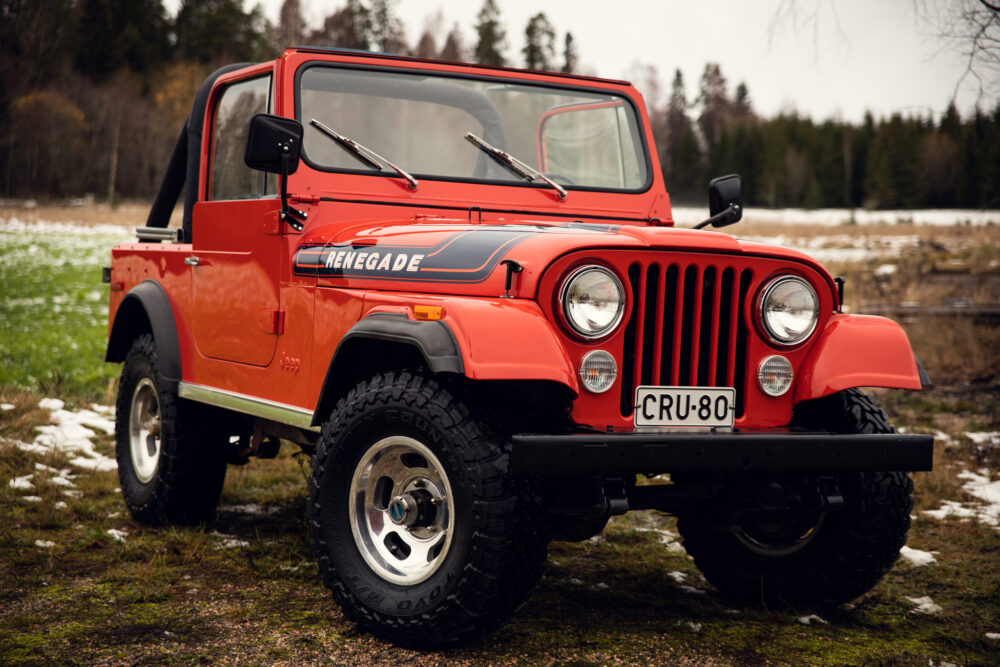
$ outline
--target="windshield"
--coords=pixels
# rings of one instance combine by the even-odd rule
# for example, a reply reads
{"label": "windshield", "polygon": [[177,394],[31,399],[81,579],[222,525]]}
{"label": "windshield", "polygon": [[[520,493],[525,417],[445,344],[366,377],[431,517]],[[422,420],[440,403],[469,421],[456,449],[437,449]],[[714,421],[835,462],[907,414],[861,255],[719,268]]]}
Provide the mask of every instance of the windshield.
{"label": "windshield", "polygon": [[624,97],[595,91],[519,84],[503,80],[466,79],[431,75],[312,66],[304,70],[299,79],[298,117],[305,120],[303,151],[308,162],[322,169],[371,173],[360,166],[355,156],[327,138],[308,120],[312,118],[391,160],[420,178],[467,179],[523,184],[526,180],[465,139],[470,132],[570,190],[594,188],[641,190],[648,184],[647,161],[634,108]]}

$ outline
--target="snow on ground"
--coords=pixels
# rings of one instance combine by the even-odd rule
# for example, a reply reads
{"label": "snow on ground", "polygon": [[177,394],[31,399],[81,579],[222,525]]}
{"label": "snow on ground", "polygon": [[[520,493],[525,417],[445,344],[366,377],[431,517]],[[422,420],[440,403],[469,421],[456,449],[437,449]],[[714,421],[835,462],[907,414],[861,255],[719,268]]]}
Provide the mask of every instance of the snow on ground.
{"label": "snow on ground", "polygon": [[817,615],[813,614],[801,617],[797,619],[800,624],[807,625],[818,624],[825,625],[829,624],[829,622]]}
{"label": "snow on ground", "polygon": [[135,238],[133,227],[124,227],[119,225],[103,224],[91,225],[69,222],[23,221],[18,218],[0,218],[0,232],[23,233],[37,233],[60,234],[89,235],[95,234],[117,236],[123,239]]}
{"label": "snow on ground", "polygon": [[907,546],[903,546],[900,551],[900,556],[911,566],[916,567],[925,566],[936,562],[934,554],[937,552],[929,552],[911,548]]}
{"label": "snow on ground", "polygon": [[[66,411],[64,402],[58,399],[44,398],[39,403],[39,407],[50,410],[53,423],[37,428],[39,434],[32,443],[17,442],[17,446],[23,450],[40,454],[46,454],[55,451],[64,452],[70,457],[69,463],[76,467],[92,471],[109,471],[118,469],[115,460],[102,454],[95,449],[93,440],[97,435],[96,431],[102,431],[107,434],[114,434],[114,422],[106,417],[112,410],[103,406],[92,406],[92,410]],[[54,477],[55,483],[67,486],[65,476]]]}
{"label": "snow on ground", "polygon": [[[1000,224],[1000,210],[972,210],[954,209],[900,210],[822,209],[815,210],[797,209],[772,209],[749,207],[744,209],[743,221],[748,222],[761,222],[791,224],[806,224],[814,226],[837,226],[853,222],[858,225],[887,224],[908,224],[942,226],[961,224],[981,225]],[[679,207],[672,207],[674,222],[680,226],[690,226],[708,218],[708,207]]]}
{"label": "snow on ground", "polygon": [[968,494],[976,498],[978,502],[964,504],[960,502],[946,500],[938,510],[927,510],[922,513],[938,520],[953,517],[964,519],[973,519],[1000,530],[1000,480],[991,480],[990,471],[984,469],[976,473],[969,471],[964,471],[958,474],[959,479],[967,480],[962,489]]}
{"label": "snow on ground", "polygon": [[917,614],[936,614],[943,611],[942,607],[934,602],[929,596],[924,596],[917,598],[907,597],[906,599],[917,606],[910,612]]}

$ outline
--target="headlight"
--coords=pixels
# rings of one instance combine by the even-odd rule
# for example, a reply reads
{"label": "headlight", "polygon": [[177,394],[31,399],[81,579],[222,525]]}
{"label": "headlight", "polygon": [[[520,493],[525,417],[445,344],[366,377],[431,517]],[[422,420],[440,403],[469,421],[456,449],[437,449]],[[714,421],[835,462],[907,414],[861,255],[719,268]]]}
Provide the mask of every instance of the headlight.
{"label": "headlight", "polygon": [[807,338],[813,331],[817,323],[819,310],[817,296],[811,285],[804,280],[794,276],[784,276],[774,280],[765,288],[761,301],[761,317],[764,328],[774,342],[784,345],[793,345]]}
{"label": "headlight", "polygon": [[602,337],[615,329],[623,317],[625,302],[623,287],[616,275],[604,267],[593,265],[589,265],[577,269],[565,280],[560,297],[565,318],[574,332],[587,339],[594,339]]}

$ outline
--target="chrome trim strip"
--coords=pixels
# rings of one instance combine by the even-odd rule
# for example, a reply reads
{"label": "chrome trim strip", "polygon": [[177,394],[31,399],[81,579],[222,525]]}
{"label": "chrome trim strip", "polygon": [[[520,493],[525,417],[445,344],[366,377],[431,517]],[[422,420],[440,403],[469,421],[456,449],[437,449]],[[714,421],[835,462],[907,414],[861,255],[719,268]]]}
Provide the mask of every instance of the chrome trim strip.
{"label": "chrome trim strip", "polygon": [[178,386],[178,395],[182,398],[236,411],[269,420],[317,432],[321,429],[311,426],[313,416],[312,412],[301,408],[233,392],[203,386],[181,381]]}

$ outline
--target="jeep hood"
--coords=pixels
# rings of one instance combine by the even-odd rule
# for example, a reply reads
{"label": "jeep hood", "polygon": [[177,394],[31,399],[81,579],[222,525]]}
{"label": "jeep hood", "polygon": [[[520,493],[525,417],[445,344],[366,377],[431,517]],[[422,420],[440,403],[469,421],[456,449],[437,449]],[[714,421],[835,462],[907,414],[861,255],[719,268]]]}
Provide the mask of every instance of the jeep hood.
{"label": "jeep hood", "polygon": [[600,250],[623,249],[732,254],[750,254],[777,258],[808,265],[828,275],[811,257],[790,249],[742,240],[720,232],[664,227],[566,222],[521,218],[473,224],[464,219],[404,220],[367,221],[353,225],[340,223],[313,227],[301,238],[293,259],[293,272],[300,276],[315,276],[321,286],[363,289],[390,289],[406,291],[408,282],[418,292],[498,297],[504,294],[505,260],[512,260],[522,267],[516,283],[516,297],[535,294],[539,278],[553,261],[567,254],[593,252],[595,260],[600,258]]}

